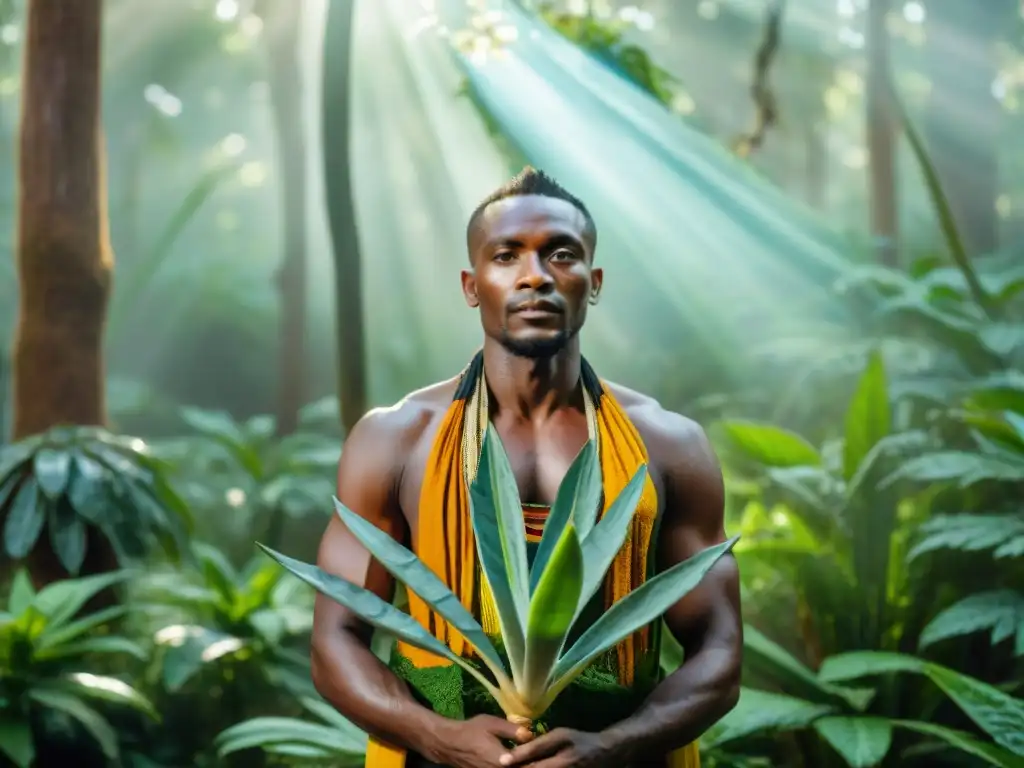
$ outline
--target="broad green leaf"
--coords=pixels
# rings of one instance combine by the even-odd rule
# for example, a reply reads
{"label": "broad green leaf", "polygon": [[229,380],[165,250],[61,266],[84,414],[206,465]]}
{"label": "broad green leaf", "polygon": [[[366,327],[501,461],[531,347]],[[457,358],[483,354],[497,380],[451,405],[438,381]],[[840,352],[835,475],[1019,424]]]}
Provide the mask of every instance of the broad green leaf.
{"label": "broad green leaf", "polygon": [[67,451],[45,448],[40,450],[35,454],[33,462],[33,471],[37,482],[41,490],[51,501],[55,501],[63,495],[68,483],[71,458]]}
{"label": "broad green leaf", "polygon": [[112,503],[111,497],[107,487],[107,472],[99,462],[80,452],[76,452],[74,456],[75,471],[69,487],[67,497],[78,514],[93,524],[102,522]]}
{"label": "broad green leaf", "polygon": [[86,554],[87,538],[85,523],[65,500],[61,499],[50,503],[48,511],[49,537],[54,550],[65,569],[73,576],[77,576],[80,570]]}
{"label": "broad green leaf", "polygon": [[821,462],[821,458],[817,450],[801,436],[770,424],[735,420],[725,422],[721,425],[732,447],[749,459],[767,467],[818,466]]}
{"label": "broad green leaf", "polygon": [[108,759],[117,760],[120,754],[117,735],[115,731],[107,720],[77,697],[64,691],[41,688],[35,688],[29,691],[29,696],[40,705],[62,712],[78,721],[92,737]]}
{"label": "broad green leaf", "polygon": [[473,484],[488,495],[495,513],[498,533],[500,538],[505,570],[510,588],[517,605],[520,623],[525,625],[530,596],[529,571],[523,511],[515,477],[497,431],[493,426],[488,426],[484,438],[477,475]]}
{"label": "broad green leaf", "polygon": [[7,605],[9,613],[16,617],[24,613],[32,604],[36,594],[27,571],[23,568],[17,571],[13,579]]}
{"label": "broad green leaf", "polygon": [[49,618],[48,628],[53,630],[58,628],[76,615],[85,603],[98,593],[125,580],[134,575],[128,571],[118,571],[73,579],[66,579],[52,583],[44,587],[34,598],[34,606]]}
{"label": "broad green leaf", "polygon": [[702,740],[702,746],[710,748],[748,737],[763,732],[772,733],[806,728],[816,720],[835,711],[829,705],[813,703],[800,698],[748,688],[742,688],[737,706],[711,728]]}
{"label": "broad green leaf", "polygon": [[584,569],[584,581],[576,614],[580,613],[601,585],[615,557],[621,550],[629,530],[648,475],[646,465],[642,464],[587,537],[583,541],[582,545]]}
{"label": "broad green leaf", "polygon": [[875,351],[870,355],[867,366],[859,382],[846,414],[845,423],[844,458],[844,476],[848,482],[854,477],[862,462],[876,444],[891,433],[891,415],[888,389],[883,360],[879,352]]}
{"label": "broad green leaf", "polygon": [[113,654],[122,653],[133,657],[141,661],[146,661],[150,658],[146,650],[136,642],[124,637],[110,635],[90,638],[75,642],[71,642],[43,649],[35,653],[33,658],[41,661],[68,660],[91,654]]}
{"label": "broad green leaf", "polygon": [[746,667],[768,678],[787,692],[813,701],[830,704],[841,703],[851,707],[858,711],[863,711],[869,702],[872,694],[870,690],[853,690],[831,685],[821,679],[787,651],[748,623],[744,628],[744,662]]}
{"label": "broad green leaf", "polygon": [[216,737],[215,744],[221,757],[236,752],[253,748],[284,744],[298,744],[315,747],[332,756],[352,755],[359,756],[365,754],[367,737],[357,738],[333,728],[296,719],[277,717],[258,717],[240,723],[227,729]]}
{"label": "broad green leaf", "polygon": [[22,473],[18,472],[12,472],[4,477],[0,477],[0,510],[3,510],[10,498],[17,488],[22,477]]}
{"label": "broad green leaf", "polygon": [[34,547],[42,531],[45,521],[45,507],[41,502],[38,484],[32,479],[27,477],[22,483],[19,490],[8,507],[7,518],[4,528],[4,543],[7,554],[15,560],[23,559]]}
{"label": "broad green leaf", "polygon": [[938,665],[905,654],[864,651],[849,653],[831,657],[824,662],[820,674],[823,679],[832,681],[847,680],[890,673],[914,673],[926,675],[984,731],[996,742],[1015,754],[1024,756],[1024,701],[1013,697],[983,682]]}
{"label": "broad green leaf", "polygon": [[914,732],[935,737],[964,752],[978,757],[990,765],[1000,768],[1024,768],[1024,759],[1008,751],[990,743],[981,741],[969,734],[930,723],[901,720],[895,720],[892,725]]}
{"label": "broad green leaf", "polygon": [[574,524],[582,540],[586,538],[596,519],[602,490],[596,446],[593,440],[588,440],[574,460],[559,487],[555,501],[545,522],[543,534],[533,560],[530,575],[531,594],[536,589],[548,561],[567,524]]}
{"label": "broad green leaf", "polygon": [[367,735],[333,707],[321,699],[317,699],[310,697],[304,697],[300,700],[304,708],[312,714],[319,717],[336,731],[344,732],[350,736],[362,740]]}
{"label": "broad green leaf", "polygon": [[1015,637],[1014,646],[1016,655],[1024,655],[1024,594],[1008,589],[971,595],[950,606],[935,616],[922,632],[919,639],[919,648],[923,649],[942,640],[966,635],[985,630],[991,630],[991,643],[995,645],[1007,639]]}
{"label": "broad green leaf", "polygon": [[335,497],[334,504],[338,515],[349,530],[389,572],[427,603],[437,613],[447,621],[472,645],[493,671],[505,670],[502,659],[478,623],[457,597],[418,557],[392,537],[346,507]]}
{"label": "broad green leaf", "polygon": [[829,716],[814,721],[813,726],[820,736],[832,746],[843,758],[850,768],[872,768],[880,764],[888,753],[892,743],[892,722],[882,718],[868,717]]}
{"label": "broad green leaf", "polygon": [[575,526],[571,522],[564,529],[538,584],[530,605],[526,636],[527,641],[523,677],[519,690],[526,702],[534,702],[542,697],[576,616],[583,582],[584,564],[582,551]]}
{"label": "broad green leaf", "polygon": [[611,648],[636,631],[658,619],[673,605],[696,587],[718,560],[732,549],[739,537],[735,537],[725,542],[708,548],[681,563],[675,565],[650,579],[605,611],[595,623],[588,628],[557,664],[552,676],[555,680],[551,699],[596,657]]}
{"label": "broad green leaf", "polygon": [[116,605],[87,615],[65,624],[54,626],[47,624],[37,642],[37,649],[41,650],[58,647],[84,635],[96,628],[104,625],[128,613],[128,608],[123,605]]}
{"label": "broad green leaf", "polygon": [[113,677],[80,672],[49,680],[39,686],[35,690],[46,690],[56,692],[65,692],[73,696],[129,707],[145,714],[154,720],[159,720],[159,716],[148,699],[131,686],[123,681]]}
{"label": "broad green leaf", "polygon": [[307,564],[284,555],[261,544],[256,545],[294,575],[334,601],[346,607],[368,623],[390,633],[413,646],[456,663],[475,678],[494,696],[498,693],[494,686],[474,667],[454,653],[425,629],[409,615],[398,610],[372,592],[326,572],[315,566]]}
{"label": "broad green leaf", "polygon": [[34,744],[31,726],[27,718],[6,715],[0,716],[0,754],[5,755],[13,763],[15,768],[30,768],[35,758]]}
{"label": "broad green leaf", "polygon": [[241,587],[239,575],[221,551],[215,547],[199,541],[191,545],[203,572],[205,583],[219,594],[226,605],[230,605]]}

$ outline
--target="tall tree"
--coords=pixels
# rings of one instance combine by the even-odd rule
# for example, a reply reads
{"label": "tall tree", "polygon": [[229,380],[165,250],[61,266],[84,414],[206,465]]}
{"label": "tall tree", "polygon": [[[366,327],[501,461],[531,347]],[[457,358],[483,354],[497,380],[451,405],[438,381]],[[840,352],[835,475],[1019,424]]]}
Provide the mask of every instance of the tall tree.
{"label": "tall tree", "polygon": [[895,116],[892,101],[893,96],[891,76],[890,43],[887,21],[891,6],[891,0],[869,0],[867,19],[866,133],[869,156],[869,205],[871,234],[877,239],[879,259],[883,264],[894,266],[897,260],[898,246],[898,205],[896,159],[897,136]]}
{"label": "tall tree", "polygon": [[283,252],[277,283],[280,291],[278,389],[276,420],[278,435],[284,436],[297,430],[300,409],[304,403],[307,366],[306,320],[307,298],[307,256],[306,213],[307,207],[306,164],[301,73],[299,63],[299,42],[303,0],[261,1],[255,8],[265,22],[264,30],[268,60],[268,78],[270,103],[277,141],[283,228]]}
{"label": "tall tree", "polygon": [[[100,109],[102,0],[29,0],[27,12],[20,130],[17,262],[20,296],[13,355],[14,439],[24,438],[57,425],[102,425],[105,420],[103,336],[112,276],[113,256],[109,243]],[[43,538],[28,564],[36,579],[45,581],[62,571]],[[104,538],[90,535],[85,571],[98,570],[113,559]]]}
{"label": "tall tree", "polygon": [[367,409],[367,381],[361,262],[350,164],[351,82],[351,61],[355,0],[328,3],[323,54],[322,133],[326,203],[335,267],[335,293],[337,320],[337,353],[339,401],[343,426],[347,434]]}

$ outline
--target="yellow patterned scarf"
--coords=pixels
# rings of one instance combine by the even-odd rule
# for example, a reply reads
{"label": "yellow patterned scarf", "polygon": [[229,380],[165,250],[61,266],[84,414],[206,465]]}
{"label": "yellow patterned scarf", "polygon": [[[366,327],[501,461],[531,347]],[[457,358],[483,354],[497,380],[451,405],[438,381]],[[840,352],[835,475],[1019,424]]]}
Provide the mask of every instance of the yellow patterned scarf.
{"label": "yellow patterned scarf", "polygon": [[[487,634],[500,635],[490,593],[478,567],[469,509],[468,485],[474,478],[489,410],[481,354],[477,355],[462,375],[461,383],[440,427],[428,459],[421,491],[417,539],[413,545],[417,556],[438,575],[470,611],[479,617]],[[618,402],[584,361],[582,379],[589,431],[598,446],[604,491],[604,513],[648,456],[641,437]],[[657,490],[648,476],[627,541],[610,568],[605,585],[605,604],[609,606],[643,583],[647,575],[649,550],[658,507]],[[415,594],[409,593],[409,612],[418,622],[459,655],[472,656],[472,649],[463,638]],[[617,646],[619,684],[632,685],[637,662],[650,650],[650,629],[644,628]],[[405,768],[406,751],[370,738],[365,768]],[[417,668],[448,665],[447,660],[399,642],[396,649]],[[669,755],[665,768],[699,768],[700,762],[696,743]]]}

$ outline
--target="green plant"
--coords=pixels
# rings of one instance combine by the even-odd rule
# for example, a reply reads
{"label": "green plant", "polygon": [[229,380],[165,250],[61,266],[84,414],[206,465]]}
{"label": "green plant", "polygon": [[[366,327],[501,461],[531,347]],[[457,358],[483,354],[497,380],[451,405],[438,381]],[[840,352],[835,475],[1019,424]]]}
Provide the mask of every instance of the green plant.
{"label": "green plant", "polygon": [[5,553],[15,560],[23,559],[36,546],[44,529],[60,562],[70,574],[77,575],[85,559],[88,528],[98,529],[109,541],[122,564],[137,560],[151,552],[155,544],[173,559],[179,557],[186,548],[193,523],[189,511],[163,478],[164,467],[148,453],[143,440],[115,435],[96,427],[59,427],[0,449],[0,518],[6,518],[3,531]]}
{"label": "green plant", "polygon": [[175,482],[184,497],[199,507],[242,506],[272,522],[278,512],[294,518],[319,511],[323,500],[333,492],[335,471],[341,450],[341,440],[337,433],[337,400],[329,398],[304,406],[299,416],[302,431],[281,437],[276,435],[275,420],[271,415],[259,415],[239,424],[226,412],[187,408],[181,410],[182,419],[199,435],[160,443],[154,449],[175,466]]}
{"label": "green plant", "polygon": [[56,582],[35,593],[24,570],[16,574],[4,610],[0,612],[0,754],[19,768],[31,766],[38,755],[61,749],[94,751],[114,763],[122,752],[118,734],[103,709],[111,704],[135,710],[155,720],[158,716],[149,701],[132,686],[116,677],[96,673],[98,661],[108,655],[124,655],[144,660],[146,652],[129,638],[109,632],[109,624],[127,612],[122,605],[82,615],[81,610],[94,595],[123,581],[128,574],[122,572]]}
{"label": "green plant", "polygon": [[259,556],[252,558],[242,570],[236,570],[216,547],[197,542],[191,546],[197,567],[146,576],[137,586],[132,599],[147,607],[147,621],[158,624],[152,635],[159,651],[156,656],[161,684],[167,691],[178,692],[206,667],[226,664],[246,665],[272,685],[303,693],[311,692],[307,660],[295,650],[312,626],[312,604],[299,582]]}
{"label": "green plant", "polygon": [[455,627],[477,651],[494,680],[451,651],[408,616],[365,589],[264,547],[266,552],[300,578],[376,626],[417,647],[446,657],[476,679],[511,719],[532,722],[544,714],[554,700],[595,658],[662,614],[697,585],[713,564],[733,547],[735,539],[710,548],[656,576],[608,610],[566,650],[565,642],[582,610],[601,585],[606,572],[624,540],[646,478],[646,467],[641,467],[599,522],[594,521],[602,487],[594,443],[590,441],[575,459],[561,485],[532,567],[528,566],[522,509],[509,461],[493,428],[485,436],[477,477],[470,487],[471,511],[480,562],[494,597],[510,671],[483,629],[440,580],[408,549],[336,501],[337,512],[348,528],[389,571]]}
{"label": "green plant", "polygon": [[272,756],[288,760],[291,764],[330,766],[334,768],[355,768],[363,765],[368,737],[328,704],[319,699],[303,698],[302,705],[307,711],[320,719],[320,724],[294,718],[272,717],[259,717],[244,721],[230,727],[218,735],[216,741],[217,753],[222,758],[257,747]]}

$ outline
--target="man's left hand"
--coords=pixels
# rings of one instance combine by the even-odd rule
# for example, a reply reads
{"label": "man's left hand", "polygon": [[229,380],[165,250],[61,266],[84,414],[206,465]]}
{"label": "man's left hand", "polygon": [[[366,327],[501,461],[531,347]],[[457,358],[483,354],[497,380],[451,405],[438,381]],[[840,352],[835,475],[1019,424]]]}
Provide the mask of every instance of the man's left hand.
{"label": "man's left hand", "polygon": [[527,766],[531,768],[621,768],[623,762],[618,749],[604,735],[563,728],[558,728],[538,737],[530,742],[516,746],[508,755],[502,757],[500,761],[503,766]]}

